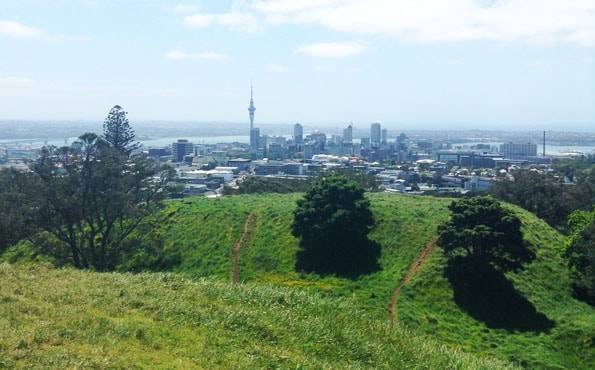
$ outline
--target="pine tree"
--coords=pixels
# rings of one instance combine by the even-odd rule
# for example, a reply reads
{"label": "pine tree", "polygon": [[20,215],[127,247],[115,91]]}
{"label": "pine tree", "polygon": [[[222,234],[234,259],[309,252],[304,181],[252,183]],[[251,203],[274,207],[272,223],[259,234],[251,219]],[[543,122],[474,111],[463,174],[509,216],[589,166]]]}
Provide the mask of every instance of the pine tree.
{"label": "pine tree", "polygon": [[103,129],[103,138],[119,151],[128,155],[140,146],[135,140],[135,134],[129,123],[127,116],[127,112],[125,112],[121,106],[115,105],[110,111],[104,122]]}

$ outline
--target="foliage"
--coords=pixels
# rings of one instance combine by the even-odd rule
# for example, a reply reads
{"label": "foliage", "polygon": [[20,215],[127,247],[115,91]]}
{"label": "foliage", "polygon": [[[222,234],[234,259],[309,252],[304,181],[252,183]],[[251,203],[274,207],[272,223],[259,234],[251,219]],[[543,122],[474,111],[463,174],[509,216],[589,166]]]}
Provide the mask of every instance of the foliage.
{"label": "foliage", "polygon": [[317,179],[302,199],[298,200],[292,227],[292,234],[300,239],[301,250],[297,254],[296,268],[301,271],[312,272],[323,274],[336,274],[342,276],[355,276],[371,272],[378,269],[377,261],[380,256],[380,247],[368,239],[368,233],[374,225],[374,220],[369,201],[364,197],[364,191],[358,184],[338,175],[334,175]]}
{"label": "foliage", "polygon": [[235,286],[211,280],[190,280],[174,274],[104,274],[66,269],[55,270],[40,266],[20,267],[0,264],[0,357],[0,367],[13,368],[183,368],[255,368],[388,369],[427,369],[431,368],[484,369],[514,369],[510,363],[480,356],[466,354],[456,348],[441,345],[425,337],[418,337],[400,326],[392,327],[359,308],[349,299],[332,297],[264,284],[259,286]]}
{"label": "foliage", "polygon": [[238,189],[234,189],[227,186],[224,189],[224,195],[243,194],[275,193],[281,193],[304,192],[307,190],[310,185],[311,181],[307,180],[287,178],[275,178],[250,176],[239,183]]}
{"label": "foliage", "polygon": [[587,210],[591,209],[595,198],[595,176],[587,181],[586,179],[573,186],[564,185],[561,180],[551,175],[546,175],[528,170],[518,170],[513,173],[514,181],[503,181],[497,182],[490,188],[490,194],[501,200],[515,204],[535,214],[553,226],[561,229],[565,226],[567,218],[574,210],[583,209]]}
{"label": "foliage", "polygon": [[595,306],[595,213],[579,212],[581,211],[572,214],[569,220],[569,227],[571,231],[571,236],[568,242],[568,248],[566,253],[573,280],[573,286],[576,296],[580,299],[590,304]]}
{"label": "foliage", "polygon": [[153,213],[165,196],[164,189],[172,173],[163,169],[154,161],[143,155],[129,157],[94,134],[85,134],[80,137],[81,148],[44,148],[40,159],[31,167],[38,180],[38,186],[28,196],[34,200],[36,214],[35,223],[39,228],[46,231],[54,236],[68,247],[72,264],[79,268],[93,268],[99,270],[113,270],[125,251],[123,242],[145,217]]}
{"label": "foliage", "polygon": [[577,158],[566,158],[556,159],[553,161],[552,168],[558,173],[566,177],[571,181],[575,181],[575,176],[579,178],[579,179],[583,177],[586,172],[590,171],[595,163],[595,155],[588,155],[586,156],[581,156]]}
{"label": "foliage", "polygon": [[139,148],[139,144],[135,141],[135,134],[128,121],[127,114],[121,106],[115,105],[110,111],[103,124],[103,138],[115,148],[119,151],[128,155]]}
{"label": "foliage", "polygon": [[500,271],[508,271],[520,268],[522,264],[533,257],[532,252],[528,249],[523,240],[520,220],[510,211],[504,208],[492,197],[481,197],[465,198],[452,202],[449,208],[451,212],[451,219],[440,226],[439,230],[438,245],[443,249],[446,256],[451,260],[461,257],[469,261],[470,266],[481,267],[489,265]]}
{"label": "foliage", "polygon": [[0,170],[0,253],[9,246],[15,243],[33,233],[34,229],[29,221],[32,216],[33,207],[29,198],[25,194],[26,191],[34,191],[35,183],[29,173],[24,172],[11,168]]}
{"label": "foliage", "polygon": [[375,175],[361,171],[348,168],[335,168],[337,169],[332,169],[327,173],[322,174],[322,176],[328,176],[339,175],[351,181],[356,183],[367,192],[374,192],[379,190],[378,184]]}

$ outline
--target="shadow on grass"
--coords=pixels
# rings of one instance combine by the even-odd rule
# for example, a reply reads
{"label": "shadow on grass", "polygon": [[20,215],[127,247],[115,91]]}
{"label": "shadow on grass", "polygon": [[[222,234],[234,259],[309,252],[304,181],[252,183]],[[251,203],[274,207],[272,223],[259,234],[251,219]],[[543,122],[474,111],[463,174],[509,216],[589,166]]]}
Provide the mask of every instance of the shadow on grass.
{"label": "shadow on grass", "polygon": [[[378,262],[381,252],[380,244],[373,240],[367,238],[363,238],[359,240],[346,240],[338,241],[333,245],[329,245],[325,243],[311,243],[308,248],[303,248],[297,253],[295,266],[297,271],[309,273],[315,273],[322,276],[332,275],[345,278],[354,279],[380,270],[380,266]],[[302,240],[301,244],[305,242]]]}
{"label": "shadow on grass", "polygon": [[532,303],[519,293],[505,275],[495,269],[490,264],[472,265],[466,258],[460,257],[450,261],[445,271],[446,276],[450,282],[454,292],[454,298],[457,305],[475,319],[484,322],[488,328],[503,329],[510,331],[533,332],[546,332],[555,326],[555,322],[542,313],[538,312]]}

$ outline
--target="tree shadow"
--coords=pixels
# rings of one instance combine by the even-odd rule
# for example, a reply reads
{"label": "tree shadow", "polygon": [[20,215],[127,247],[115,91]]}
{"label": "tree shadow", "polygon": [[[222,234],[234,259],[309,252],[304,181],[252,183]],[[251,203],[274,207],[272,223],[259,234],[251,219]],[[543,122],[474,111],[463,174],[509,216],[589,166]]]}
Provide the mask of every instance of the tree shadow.
{"label": "tree shadow", "polygon": [[[345,278],[354,279],[380,270],[379,259],[381,255],[381,248],[379,243],[373,240],[366,238],[362,238],[358,240],[344,240],[335,242],[331,245],[322,241],[315,241],[318,247],[301,248],[297,253],[295,266],[297,271],[309,273],[315,273],[322,276],[327,276],[332,275]],[[308,241],[301,240],[300,246]]]}
{"label": "tree shadow", "polygon": [[532,303],[519,293],[503,273],[497,270],[488,263],[480,264],[465,257],[458,257],[450,260],[445,270],[445,274],[453,288],[455,301],[457,305],[475,319],[484,322],[487,327],[495,329],[504,329],[508,331],[533,332],[546,332],[555,326],[555,322],[542,313],[538,312]]}

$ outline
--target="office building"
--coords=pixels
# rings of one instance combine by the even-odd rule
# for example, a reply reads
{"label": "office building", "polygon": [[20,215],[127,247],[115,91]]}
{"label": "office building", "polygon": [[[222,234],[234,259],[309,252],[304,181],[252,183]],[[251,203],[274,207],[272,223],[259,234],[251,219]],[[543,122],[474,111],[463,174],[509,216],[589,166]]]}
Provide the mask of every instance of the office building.
{"label": "office building", "polygon": [[350,123],[343,131],[343,142],[346,143],[351,144],[353,140],[353,128],[351,124]]}
{"label": "office building", "polygon": [[380,145],[381,141],[381,126],[379,122],[376,122],[371,124],[370,135],[370,143],[372,147],[377,147]]}
{"label": "office building", "polygon": [[381,144],[383,145],[387,145],[388,141],[388,131],[385,127],[385,129],[382,129],[381,134]]}
{"label": "office building", "polygon": [[512,142],[508,143],[504,143],[500,145],[500,154],[506,159],[525,159],[529,157],[533,157],[537,156],[537,145],[533,143],[515,143]]}
{"label": "office building", "polygon": [[260,135],[260,131],[259,128],[251,128],[250,131],[250,147],[251,151],[257,151],[259,148]]}
{"label": "office building", "polygon": [[185,156],[193,153],[194,149],[192,143],[185,139],[179,139],[178,141],[172,144],[172,153],[174,162],[182,162]]}
{"label": "office building", "polygon": [[303,127],[301,124],[297,123],[294,126],[293,134],[294,142],[299,151],[300,150],[303,144]]}

